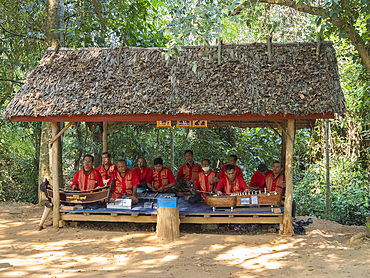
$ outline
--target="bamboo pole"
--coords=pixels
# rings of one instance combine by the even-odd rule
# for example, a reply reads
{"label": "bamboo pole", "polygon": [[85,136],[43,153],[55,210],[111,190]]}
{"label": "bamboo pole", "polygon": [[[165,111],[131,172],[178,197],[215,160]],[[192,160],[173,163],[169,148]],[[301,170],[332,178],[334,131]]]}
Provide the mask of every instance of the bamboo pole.
{"label": "bamboo pole", "polygon": [[103,131],[102,138],[103,148],[103,152],[107,152],[108,150],[108,124],[107,122],[103,122]]}
{"label": "bamboo pole", "polygon": [[[53,144],[52,147],[52,170],[53,192],[53,227],[58,229],[59,225],[60,216],[59,211],[60,202],[59,191],[59,181],[58,160],[58,154],[59,144]],[[53,138],[54,140],[57,135],[58,131],[58,122],[52,122],[52,140]]]}
{"label": "bamboo pole", "polygon": [[[283,233],[285,235],[293,235],[292,217],[292,213],[293,191],[293,167],[292,169],[293,161],[293,152],[294,142],[291,140],[287,140],[286,147],[286,157],[285,168],[286,190],[286,195],[284,205]],[[287,128],[287,132],[288,138],[294,138],[294,120],[289,118]]]}
{"label": "bamboo pole", "polygon": [[330,219],[330,169],[329,160],[330,156],[329,151],[329,136],[330,124],[328,119],[326,119],[325,122],[325,143],[326,163],[326,218],[329,219]]}

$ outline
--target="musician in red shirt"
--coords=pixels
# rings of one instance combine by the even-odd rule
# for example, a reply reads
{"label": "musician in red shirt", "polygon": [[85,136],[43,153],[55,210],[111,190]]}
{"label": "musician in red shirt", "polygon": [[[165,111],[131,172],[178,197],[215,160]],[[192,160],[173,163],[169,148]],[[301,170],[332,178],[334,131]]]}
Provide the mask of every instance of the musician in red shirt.
{"label": "musician in red shirt", "polygon": [[275,192],[273,191],[285,193],[285,186],[286,186],[285,182],[285,178],[283,173],[283,169],[280,162],[276,161],[274,161],[272,169],[272,173],[268,174],[266,177],[266,187],[268,192]]}
{"label": "musician in red shirt", "polygon": [[203,171],[198,173],[194,186],[191,190],[192,191],[198,190],[203,192],[199,193],[199,192],[192,196],[188,199],[189,203],[194,203],[198,202],[202,200],[205,202],[205,196],[209,195],[210,194],[204,192],[212,192],[213,188],[213,179],[216,175],[214,171],[210,170],[211,162],[209,159],[204,159],[202,162],[202,169]]}
{"label": "musician in red shirt", "polygon": [[98,171],[102,177],[104,185],[106,185],[111,178],[114,172],[118,170],[116,166],[117,165],[111,164],[111,155],[109,152],[106,152],[102,153],[102,163],[104,163],[95,169]]}
{"label": "musician in red shirt", "polygon": [[248,187],[243,178],[237,177],[236,175],[235,166],[230,164],[225,166],[225,176],[220,179],[215,190],[215,193],[220,196],[220,195],[234,193],[239,193],[248,190]]}
{"label": "musician in red shirt", "polygon": [[258,171],[254,173],[251,179],[250,183],[249,188],[255,190],[263,190],[264,187],[266,187],[266,176],[271,173],[274,173],[270,170],[269,170],[265,164],[261,164],[257,167]]}
{"label": "musician in red shirt", "polygon": [[146,160],[143,158],[139,158],[138,161],[138,168],[137,166],[134,170],[133,168],[134,173],[138,176],[140,184],[137,187],[148,188],[147,183],[151,169],[148,167],[147,166]]}
{"label": "musician in red shirt", "polygon": [[138,199],[134,196],[136,195],[137,185],[139,184],[139,180],[137,176],[133,171],[128,169],[127,166],[127,162],[124,160],[118,160],[117,165],[118,171],[114,171],[112,178],[114,182],[114,189],[112,194],[112,198],[117,199],[122,198],[123,194],[130,197],[132,200],[132,204],[138,204]]}
{"label": "musician in red shirt", "polygon": [[186,163],[180,167],[179,171],[176,178],[184,180],[188,186],[189,186],[194,183],[197,177],[198,173],[202,171],[202,167],[193,161],[194,156],[193,152],[190,150],[186,150],[184,156],[185,154],[185,157]]}
{"label": "musician in red shirt", "polygon": [[228,159],[228,164],[223,165],[220,171],[217,175],[217,176],[214,180],[214,182],[218,182],[222,177],[225,177],[225,169],[227,165],[233,165],[235,168],[236,173],[236,177],[243,179],[243,173],[241,168],[236,165],[237,160],[237,156],[235,155],[230,155]]}
{"label": "musician in red shirt", "polygon": [[156,158],[154,161],[154,169],[151,170],[149,174],[148,181],[148,186],[151,192],[159,192],[176,193],[176,191],[171,187],[175,184],[176,180],[171,170],[167,168],[163,167],[163,162],[162,158]]}
{"label": "musician in red shirt", "polygon": [[102,178],[99,172],[92,167],[94,159],[95,158],[91,155],[85,155],[83,161],[83,169],[82,169],[76,173],[73,179],[72,186],[71,186],[73,190],[91,190],[99,186],[103,186],[103,183]]}

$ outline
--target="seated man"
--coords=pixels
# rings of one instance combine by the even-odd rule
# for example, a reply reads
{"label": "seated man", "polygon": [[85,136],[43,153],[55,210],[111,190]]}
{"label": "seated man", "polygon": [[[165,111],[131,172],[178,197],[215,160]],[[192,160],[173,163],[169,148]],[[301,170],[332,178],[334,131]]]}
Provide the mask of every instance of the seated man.
{"label": "seated man", "polygon": [[94,159],[95,158],[91,155],[85,155],[83,161],[83,169],[82,169],[76,173],[73,179],[72,186],[71,186],[73,190],[90,190],[95,188],[99,186],[103,186],[103,183],[102,178],[99,172],[92,167]]}
{"label": "seated man", "polygon": [[222,177],[225,177],[225,167],[228,165],[233,165],[235,168],[236,173],[236,177],[244,179],[243,178],[243,173],[241,169],[241,168],[236,165],[237,160],[237,156],[235,155],[230,155],[228,160],[228,164],[223,165],[220,171],[217,175],[217,176],[214,180],[214,182],[218,182]]}
{"label": "seated man", "polygon": [[258,171],[254,173],[252,177],[250,182],[249,189],[256,190],[264,190],[262,189],[266,187],[266,177],[268,174],[273,173],[271,170],[269,170],[265,164],[261,164],[257,167]]}
{"label": "seated man", "polygon": [[176,180],[171,170],[167,168],[163,167],[163,162],[162,158],[156,158],[154,161],[154,169],[151,170],[149,174],[148,181],[148,186],[151,192],[160,192],[175,193],[176,195],[176,191],[171,187],[175,184]]}
{"label": "seated man", "polygon": [[211,170],[210,169],[211,163],[209,159],[204,159],[202,162],[202,169],[203,171],[198,173],[194,186],[191,191],[200,190],[198,191],[204,191],[200,193],[198,192],[192,196],[188,199],[189,203],[194,203],[198,202],[202,200],[205,202],[205,196],[209,195],[208,194],[203,192],[212,192],[213,188],[213,179],[215,176],[215,172]]}
{"label": "seated man", "polygon": [[266,177],[266,184],[267,192],[275,192],[273,191],[285,193],[285,178],[283,173],[283,169],[281,163],[277,161],[274,161],[272,169],[272,173],[268,174]]}
{"label": "seated man", "polygon": [[235,166],[230,164],[227,164],[225,168],[225,176],[220,179],[215,190],[215,193],[220,196],[220,195],[234,193],[239,193],[248,190],[248,187],[243,178],[237,177],[236,175]]}
{"label": "seated man", "polygon": [[202,171],[202,167],[198,164],[194,162],[193,158],[194,156],[192,151],[190,150],[186,150],[184,154],[185,154],[185,157],[186,163],[180,167],[179,171],[177,175],[177,178],[184,180],[187,185],[189,186],[194,183],[197,177],[198,173]]}
{"label": "seated man", "polygon": [[138,183],[139,185],[139,180],[136,174],[131,170],[127,169],[127,162],[124,160],[118,160],[117,165],[118,171],[114,171],[112,178],[115,186],[112,194],[112,198],[117,199],[122,198],[123,194],[130,197],[132,201],[132,204],[137,204],[139,200],[135,197]]}
{"label": "seated man", "polygon": [[134,170],[133,168],[134,173],[138,176],[140,184],[139,183],[138,187],[148,188],[147,186],[147,182],[151,169],[148,167],[147,166],[146,160],[143,158],[139,158],[138,161],[138,168],[137,166]]}
{"label": "seated man", "polygon": [[117,169],[116,165],[112,164],[111,163],[111,155],[109,152],[106,152],[102,153],[102,165],[101,165],[95,169],[99,172],[102,177],[104,186],[105,184],[106,186],[109,180],[110,180],[112,175],[113,175],[114,171],[117,171]]}

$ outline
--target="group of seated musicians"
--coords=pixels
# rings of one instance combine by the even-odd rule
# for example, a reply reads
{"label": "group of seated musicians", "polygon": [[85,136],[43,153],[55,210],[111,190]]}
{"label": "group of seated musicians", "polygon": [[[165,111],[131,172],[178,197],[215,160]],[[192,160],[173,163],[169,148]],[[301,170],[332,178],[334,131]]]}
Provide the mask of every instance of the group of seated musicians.
{"label": "group of seated musicians", "polygon": [[138,167],[132,170],[128,169],[126,160],[119,160],[115,166],[111,162],[111,156],[109,152],[102,153],[102,164],[95,169],[92,167],[94,160],[93,156],[89,155],[85,155],[83,162],[83,168],[75,174],[72,185],[72,189],[77,190],[90,190],[99,186],[110,185],[112,182],[112,198],[116,199],[121,198],[123,195],[130,196],[134,205],[139,201],[136,197],[137,186],[145,188],[150,192],[159,192],[174,193],[180,196],[179,192],[189,190],[194,194],[187,199],[191,204],[203,200],[205,203],[205,197],[213,192],[219,195],[234,193],[239,193],[252,190],[265,190],[268,192],[284,192],[285,188],[285,180],[282,169],[281,163],[277,161],[273,163],[272,170],[268,170],[265,164],[260,164],[257,171],[252,177],[248,187],[243,177],[242,170],[236,165],[237,159],[237,155],[229,155],[228,164],[223,165],[218,174],[211,170],[211,163],[209,159],[204,159],[201,166],[193,161],[194,156],[192,150],[186,150],[185,155],[186,163],[181,166],[177,175],[177,180],[170,169],[163,167],[163,161],[161,157],[154,160],[154,170],[147,167],[145,158],[138,158]]}

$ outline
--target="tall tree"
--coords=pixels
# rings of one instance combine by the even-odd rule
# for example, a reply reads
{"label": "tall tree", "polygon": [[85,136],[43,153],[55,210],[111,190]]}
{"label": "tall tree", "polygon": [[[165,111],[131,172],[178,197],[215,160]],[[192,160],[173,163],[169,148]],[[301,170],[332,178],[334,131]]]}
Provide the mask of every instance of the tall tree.
{"label": "tall tree", "polygon": [[[46,40],[46,47],[55,47],[56,52],[64,43],[63,33],[56,31],[64,28],[64,0],[48,0],[46,8],[46,22],[44,31]],[[51,131],[51,122],[42,122],[42,132],[40,146],[39,176],[39,185],[47,177],[50,181],[51,171],[51,159],[50,140],[52,132]],[[62,151],[61,138],[59,138],[57,143],[59,144],[59,162],[62,160]],[[63,177],[62,172],[62,165],[59,163],[59,176],[61,180],[59,184],[62,184]],[[39,204],[44,196],[39,190]]]}

